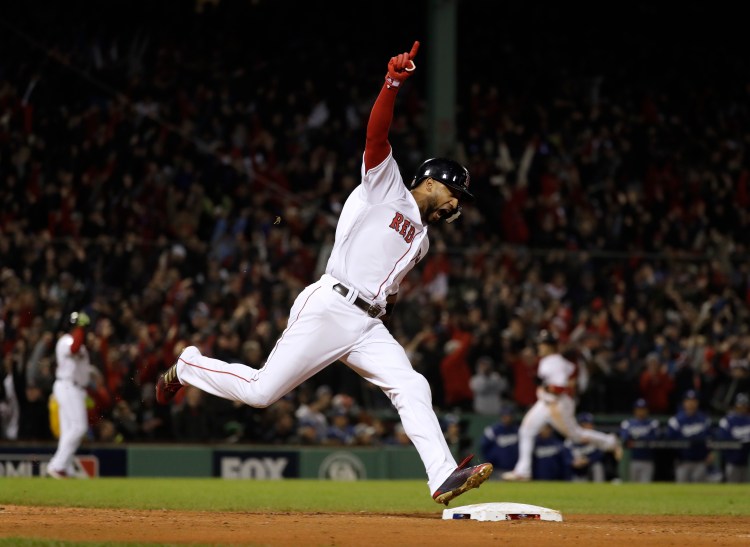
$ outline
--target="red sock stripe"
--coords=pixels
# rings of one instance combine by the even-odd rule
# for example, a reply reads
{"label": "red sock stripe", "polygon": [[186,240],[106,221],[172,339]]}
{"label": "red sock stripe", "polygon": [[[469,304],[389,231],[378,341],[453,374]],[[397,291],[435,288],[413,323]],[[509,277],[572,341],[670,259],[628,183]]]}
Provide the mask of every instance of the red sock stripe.
{"label": "red sock stripe", "polygon": [[[277,341],[273,349],[267,358],[266,363],[271,359],[277,348],[279,344],[282,340],[287,332],[292,328],[299,318],[302,312],[306,306],[309,300],[321,287],[317,287],[307,298],[302,306],[302,307],[292,323],[285,329]],[[265,363],[264,366],[261,370],[265,370]]]}
{"label": "red sock stripe", "polygon": [[[258,379],[247,379],[231,372],[207,368],[187,361],[181,358],[179,360],[189,366],[210,372],[211,372],[233,376],[247,383],[251,383]],[[275,352],[276,348],[286,332],[295,324],[305,307],[307,303],[312,296],[319,288],[318,286],[308,297],[294,320],[281,335],[269,357]],[[259,373],[265,369],[265,363],[264,367],[259,370]]]}
{"label": "red sock stripe", "polygon": [[473,454],[469,454],[458,466],[457,469],[462,469],[473,459],[474,455]]}
{"label": "red sock stripe", "polygon": [[235,377],[247,383],[250,383],[255,380],[249,380],[231,372],[224,371],[211,369],[197,365],[198,364],[191,363],[181,358],[179,360],[187,365],[196,368],[210,372],[214,372],[217,373],[230,375]]}

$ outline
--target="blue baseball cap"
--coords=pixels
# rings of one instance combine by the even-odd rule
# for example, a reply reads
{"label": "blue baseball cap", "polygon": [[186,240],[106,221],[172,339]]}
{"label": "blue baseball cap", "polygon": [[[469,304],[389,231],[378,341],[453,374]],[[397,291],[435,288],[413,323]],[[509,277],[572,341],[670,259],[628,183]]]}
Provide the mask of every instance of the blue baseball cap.
{"label": "blue baseball cap", "polygon": [[593,413],[583,412],[585,413],[580,413],[577,418],[578,423],[594,423]]}
{"label": "blue baseball cap", "polygon": [[685,392],[683,399],[684,400],[692,399],[697,400],[699,399],[697,391],[692,389]]}
{"label": "blue baseball cap", "polygon": [[641,398],[638,398],[634,403],[633,407],[636,408],[644,408],[648,409],[648,405],[645,399]]}

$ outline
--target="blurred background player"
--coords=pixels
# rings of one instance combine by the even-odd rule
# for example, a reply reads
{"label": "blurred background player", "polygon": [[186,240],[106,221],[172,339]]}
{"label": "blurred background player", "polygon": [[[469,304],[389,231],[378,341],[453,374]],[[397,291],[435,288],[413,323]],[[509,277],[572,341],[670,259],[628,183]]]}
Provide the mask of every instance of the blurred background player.
{"label": "blurred background player", "polygon": [[748,482],[748,461],[750,457],[750,398],[747,394],[741,393],[736,396],[733,410],[720,420],[717,434],[718,440],[729,441],[735,441],[743,443],[741,447],[732,449],[723,449],[721,453],[724,466],[724,477],[726,482],[733,483],[741,483]]}
{"label": "blurred background player", "polygon": [[[575,482],[604,482],[606,477],[604,462],[604,453],[593,444],[585,442],[577,442],[567,438],[564,445],[568,453],[571,468],[570,473],[571,480]],[[579,424],[585,429],[594,429],[594,421],[593,414],[589,413],[580,413],[577,419]]]}
{"label": "blurred background player", "polygon": [[513,470],[518,458],[518,426],[512,407],[506,406],[501,409],[498,422],[485,428],[481,442],[481,449],[485,460],[493,465],[495,470],[494,478],[500,479],[500,473]]}
{"label": "blurred background player", "polygon": [[569,454],[566,450],[562,439],[549,424],[544,424],[541,428],[535,440],[532,463],[533,477],[536,480],[559,481],[570,479],[570,463]]}
{"label": "blurred background player", "polygon": [[531,479],[532,454],[534,447],[534,440],[544,425],[549,423],[563,436],[577,442],[585,442],[590,443],[602,450],[615,452],[615,457],[619,462],[621,451],[617,436],[590,429],[582,428],[575,419],[575,406],[574,393],[576,366],[561,355],[557,350],[558,340],[550,331],[541,330],[536,339],[540,360],[537,374],[540,385],[537,389],[537,401],[524,416],[519,431],[519,460],[513,470],[502,474],[502,479],[510,481],[523,481]]}
{"label": "blurred background player", "polygon": [[60,434],[57,449],[47,466],[46,474],[53,478],[60,479],[74,476],[73,457],[88,429],[88,416],[86,408],[87,387],[90,381],[93,368],[90,363],[88,351],[85,345],[86,330],[90,323],[90,317],[85,312],[73,312],[69,318],[70,330],[60,337],[55,348],[56,364],[56,379],[53,386],[53,392],[58,408]]}
{"label": "blurred background player", "polygon": [[[660,425],[658,420],[651,417],[646,399],[640,398],[633,404],[633,416],[622,421],[620,428],[620,437],[623,445],[627,447],[635,441],[646,441],[658,439],[660,435]],[[652,448],[644,447],[631,447],[628,471],[628,481],[633,482],[639,482],[643,483],[652,482],[654,475],[654,453]]]}
{"label": "blurred background player", "polygon": [[675,481],[679,483],[705,482],[707,478],[707,470],[713,459],[713,453],[707,448],[707,441],[711,434],[711,420],[699,410],[699,396],[695,390],[688,390],[683,397],[682,409],[668,420],[667,435],[668,439],[689,441],[689,446],[677,450],[677,458],[675,462]]}

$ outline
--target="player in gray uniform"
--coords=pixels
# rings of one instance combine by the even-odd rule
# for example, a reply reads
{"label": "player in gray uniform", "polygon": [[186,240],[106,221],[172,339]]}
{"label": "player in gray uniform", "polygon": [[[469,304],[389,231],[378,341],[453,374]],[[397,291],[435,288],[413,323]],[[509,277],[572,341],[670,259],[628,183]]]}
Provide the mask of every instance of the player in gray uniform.
{"label": "player in gray uniform", "polygon": [[370,114],[360,183],[345,201],[336,229],[335,241],[324,276],[301,291],[291,309],[287,325],[261,369],[253,369],[238,363],[228,363],[205,356],[194,346],[187,347],[173,366],[160,377],[157,383],[157,400],[165,405],[185,383],[218,396],[257,407],[266,407],[333,362],[340,360],[386,393],[399,413],[404,429],[417,450],[426,468],[429,489],[435,501],[444,504],[469,489],[479,486],[493,472],[491,463],[467,467],[470,457],[457,466],[432,407],[430,386],[424,377],[413,369],[404,350],[385,327],[383,319],[395,302],[400,282],[429,249],[428,226],[457,219],[462,202],[473,199],[469,189],[469,173],[463,166],[451,160],[435,158],[422,163],[408,188],[403,182],[388,139],[397,93],[400,87],[416,67],[413,62],[420,43],[416,42],[411,50],[391,58],[383,86]]}

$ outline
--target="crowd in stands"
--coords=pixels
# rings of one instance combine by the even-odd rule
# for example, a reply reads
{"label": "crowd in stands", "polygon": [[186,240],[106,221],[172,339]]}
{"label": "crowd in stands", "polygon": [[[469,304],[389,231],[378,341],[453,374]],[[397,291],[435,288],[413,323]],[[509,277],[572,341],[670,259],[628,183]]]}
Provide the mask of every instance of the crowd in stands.
{"label": "crowd in stands", "polygon": [[[321,444],[408,443],[384,396],[341,364],[333,365],[268,409],[257,410],[186,389],[171,407],[155,405],[154,382],[188,343],[219,359],[260,367],[286,323],[288,311],[299,290],[322,274],[333,239],[335,220],[349,192],[358,184],[366,119],[385,72],[380,58],[405,45],[387,43],[380,57],[361,44],[351,52],[364,57],[334,64],[344,46],[329,52],[324,43],[290,42],[287,48],[268,48],[261,36],[226,24],[233,13],[222,3],[199,14],[178,10],[173,31],[144,20],[130,33],[111,32],[114,20],[59,29],[45,39],[22,17],[18,26],[30,34],[4,32],[0,47],[19,53],[0,62],[0,344],[3,409],[15,398],[20,416],[16,432],[2,431],[7,438],[49,439],[47,401],[54,378],[54,344],[71,310],[84,309],[95,323],[85,342],[100,375],[90,387],[92,438],[104,441],[167,440]],[[550,58],[543,90],[515,64],[483,71],[462,67],[456,158],[469,167],[478,205],[466,208],[460,222],[431,231],[431,253],[404,281],[391,330],[432,385],[434,406],[446,414],[446,434],[456,446],[466,444],[449,413],[472,412],[498,416],[502,403],[521,411],[534,403],[536,355],[531,340],[541,327],[554,331],[579,369],[579,409],[598,414],[627,414],[641,397],[654,415],[673,416],[688,390],[698,393],[700,408],[716,421],[731,409],[738,394],[750,392],[750,170],[746,153],[750,140],[747,80],[703,80],[689,89],[663,82],[625,86],[620,72],[601,69],[593,59]],[[400,94],[390,140],[406,181],[424,157],[427,85],[416,78]],[[272,3],[247,3],[255,26]],[[644,61],[637,55],[623,62],[624,68]],[[523,49],[517,45],[507,56],[517,60]]]}

